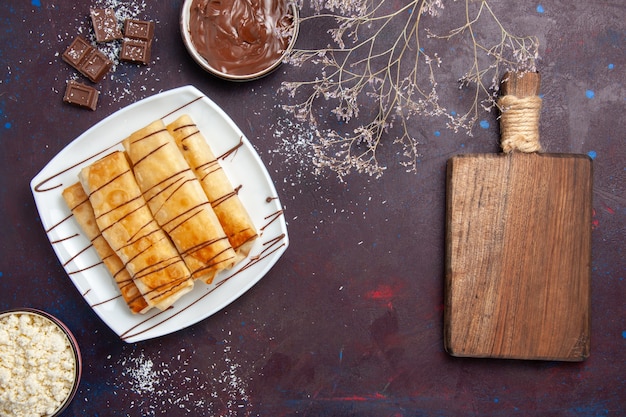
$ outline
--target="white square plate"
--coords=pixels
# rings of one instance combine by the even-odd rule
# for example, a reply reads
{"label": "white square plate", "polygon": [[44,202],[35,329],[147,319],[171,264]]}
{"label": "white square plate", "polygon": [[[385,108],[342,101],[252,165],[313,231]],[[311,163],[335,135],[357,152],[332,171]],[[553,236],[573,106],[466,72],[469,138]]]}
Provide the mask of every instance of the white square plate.
{"label": "white square plate", "polygon": [[[60,151],[31,182],[31,187],[43,226],[59,260],[82,296],[104,322],[125,341],[131,343],[168,334],[196,323],[212,315],[242,295],[262,278],[284,253],[289,243],[282,207],[269,174],[257,153],[242,132],[221,108],[193,86],[185,86],[149,97],[120,110],[93,126]],[[123,150],[121,142],[132,133],[160,118],[167,124],[184,114],[191,116],[216,155],[225,155],[219,160],[234,187],[241,185],[239,195],[260,234],[248,257],[230,270],[219,274],[210,286],[198,280],[192,291],[182,297],[169,309],[163,312],[153,309],[142,315],[133,315],[126,305],[111,275],[102,263],[93,247],[73,218],[61,194],[65,188],[77,182],[79,170],[116,149]]]}

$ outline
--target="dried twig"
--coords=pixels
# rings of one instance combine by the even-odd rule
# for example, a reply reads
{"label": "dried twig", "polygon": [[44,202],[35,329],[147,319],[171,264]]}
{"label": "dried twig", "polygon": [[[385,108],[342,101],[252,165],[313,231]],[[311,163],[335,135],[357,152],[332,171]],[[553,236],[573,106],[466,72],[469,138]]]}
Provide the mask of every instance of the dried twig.
{"label": "dried twig", "polygon": [[[314,24],[332,19],[337,26],[328,31],[335,46],[294,50],[288,61],[295,66],[314,65],[321,69],[315,79],[284,82],[281,88],[294,103],[284,104],[283,108],[300,122],[309,122],[316,132],[313,162],[317,170],[331,169],[341,178],[353,171],[379,177],[385,169],[376,154],[386,134],[395,126],[400,131],[393,141],[402,151],[402,163],[409,172],[417,169],[419,140],[409,131],[408,122],[413,117],[444,117],[449,128],[470,134],[482,111],[489,111],[494,107],[499,77],[506,70],[533,70],[538,57],[538,42],[536,38],[515,36],[506,30],[486,0],[446,3],[463,5],[465,9],[463,24],[444,34],[439,34],[424,26],[424,16],[437,18],[444,10],[443,0],[412,0],[398,10],[383,0],[374,5],[364,0],[312,0],[313,15],[302,19],[301,25]],[[473,57],[470,69],[460,77],[460,88],[471,89],[474,99],[468,111],[451,113],[440,103],[438,73],[444,71],[442,60],[437,52],[429,52],[428,43],[438,41],[467,42]],[[350,134],[343,135],[334,130],[321,130],[316,119],[316,105],[332,103],[332,112],[339,121],[356,123]],[[486,20],[501,30],[493,44],[482,43],[477,35]],[[360,113],[361,106],[372,101],[377,103],[377,113],[367,120]]]}

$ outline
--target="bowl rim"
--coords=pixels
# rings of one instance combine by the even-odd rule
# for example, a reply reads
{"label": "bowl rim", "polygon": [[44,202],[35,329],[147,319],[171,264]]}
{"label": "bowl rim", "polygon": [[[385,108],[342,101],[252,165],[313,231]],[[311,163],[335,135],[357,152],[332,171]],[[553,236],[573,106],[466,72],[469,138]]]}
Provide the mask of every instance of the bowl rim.
{"label": "bowl rim", "polygon": [[38,316],[48,320],[58,327],[66,336],[73,353],[75,365],[74,374],[74,379],[72,387],[67,396],[59,405],[51,415],[50,417],[54,417],[58,416],[64,411],[65,411],[77,393],[82,374],[82,359],[80,349],[77,340],[65,323],[50,313],[36,308],[23,307],[21,308],[13,308],[1,311],[0,312],[0,318],[10,315],[19,314],[28,314]]}
{"label": "bowl rim", "polygon": [[220,78],[232,81],[249,81],[261,78],[271,73],[279,67],[283,62],[286,56],[290,54],[294,47],[299,33],[300,20],[299,15],[299,10],[294,0],[284,0],[291,9],[293,14],[294,24],[293,34],[287,47],[283,52],[280,58],[268,67],[255,73],[244,75],[229,74],[221,71],[211,66],[205,58],[200,55],[194,46],[188,29],[188,25],[190,16],[190,12],[191,3],[195,0],[184,0],[181,9],[179,23],[182,40],[188,52],[197,64],[206,71]]}

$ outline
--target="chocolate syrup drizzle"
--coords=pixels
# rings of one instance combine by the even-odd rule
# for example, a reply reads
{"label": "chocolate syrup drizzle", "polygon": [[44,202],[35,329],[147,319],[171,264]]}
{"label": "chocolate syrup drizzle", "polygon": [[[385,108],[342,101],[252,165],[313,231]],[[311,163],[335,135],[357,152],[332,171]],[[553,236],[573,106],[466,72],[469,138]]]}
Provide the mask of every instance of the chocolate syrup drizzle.
{"label": "chocolate syrup drizzle", "polygon": [[51,186],[47,188],[43,188],[43,185],[65,173],[77,167],[82,165],[87,162],[96,158],[99,156],[109,152],[119,144],[115,144],[83,160],[78,162],[55,174],[41,181],[41,182],[34,186],[34,192],[45,192],[53,190],[63,186],[63,183]]}
{"label": "chocolate syrup drizzle", "polygon": [[[270,256],[277,251],[286,246],[285,233],[275,236],[265,237],[258,252],[249,254],[246,263],[241,265],[238,269],[219,281],[213,283],[204,294],[195,295],[194,299],[175,313],[161,317],[167,313],[171,313],[172,307],[164,311],[153,310],[150,315],[146,315],[144,320],[137,323],[120,333],[120,338],[128,340],[146,333],[175,318],[183,312],[202,301],[225,283]],[[39,193],[55,191],[64,186],[62,182],[45,187],[45,185],[64,174],[110,152],[121,143],[121,141],[96,153],[45,178],[33,187],[34,192]],[[81,249],[64,262],[63,266],[69,276],[76,275],[105,264],[102,260],[78,269],[69,270],[69,266],[72,264],[93,246],[93,240],[89,245]],[[71,213],[69,215],[45,230],[53,246],[70,240],[79,238],[82,234],[76,233],[55,239],[50,238],[52,234],[73,217]],[[284,214],[282,209],[263,217],[267,222],[258,229],[263,232],[274,222]],[[235,155],[237,151],[243,144],[243,137],[240,137],[239,143],[217,158],[223,160],[231,155]],[[101,306],[120,299],[123,295],[119,294],[110,298],[89,304],[95,309]],[[205,96],[200,96],[166,114],[163,118],[168,117],[203,98]],[[269,196],[264,199],[266,203],[277,200],[278,196]],[[92,292],[92,288],[88,288],[80,294],[85,298]],[[237,194],[243,186],[239,185],[229,196]],[[117,276],[122,270],[119,270],[113,275]],[[120,280],[119,285],[123,286],[124,282]],[[129,244],[137,237],[133,236]],[[148,323],[153,323],[147,327],[143,327]]]}

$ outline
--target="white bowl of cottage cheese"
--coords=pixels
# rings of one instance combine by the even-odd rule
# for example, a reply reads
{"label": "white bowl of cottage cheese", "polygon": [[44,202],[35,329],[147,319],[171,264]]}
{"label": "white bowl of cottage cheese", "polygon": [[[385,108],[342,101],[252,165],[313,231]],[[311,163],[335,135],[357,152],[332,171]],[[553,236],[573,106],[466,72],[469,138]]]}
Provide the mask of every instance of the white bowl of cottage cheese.
{"label": "white bowl of cottage cheese", "polygon": [[0,415],[33,417],[58,416],[67,408],[77,391],[82,370],[81,357],[77,342],[68,328],[60,321],[46,312],[28,309],[13,310],[0,313]]}

